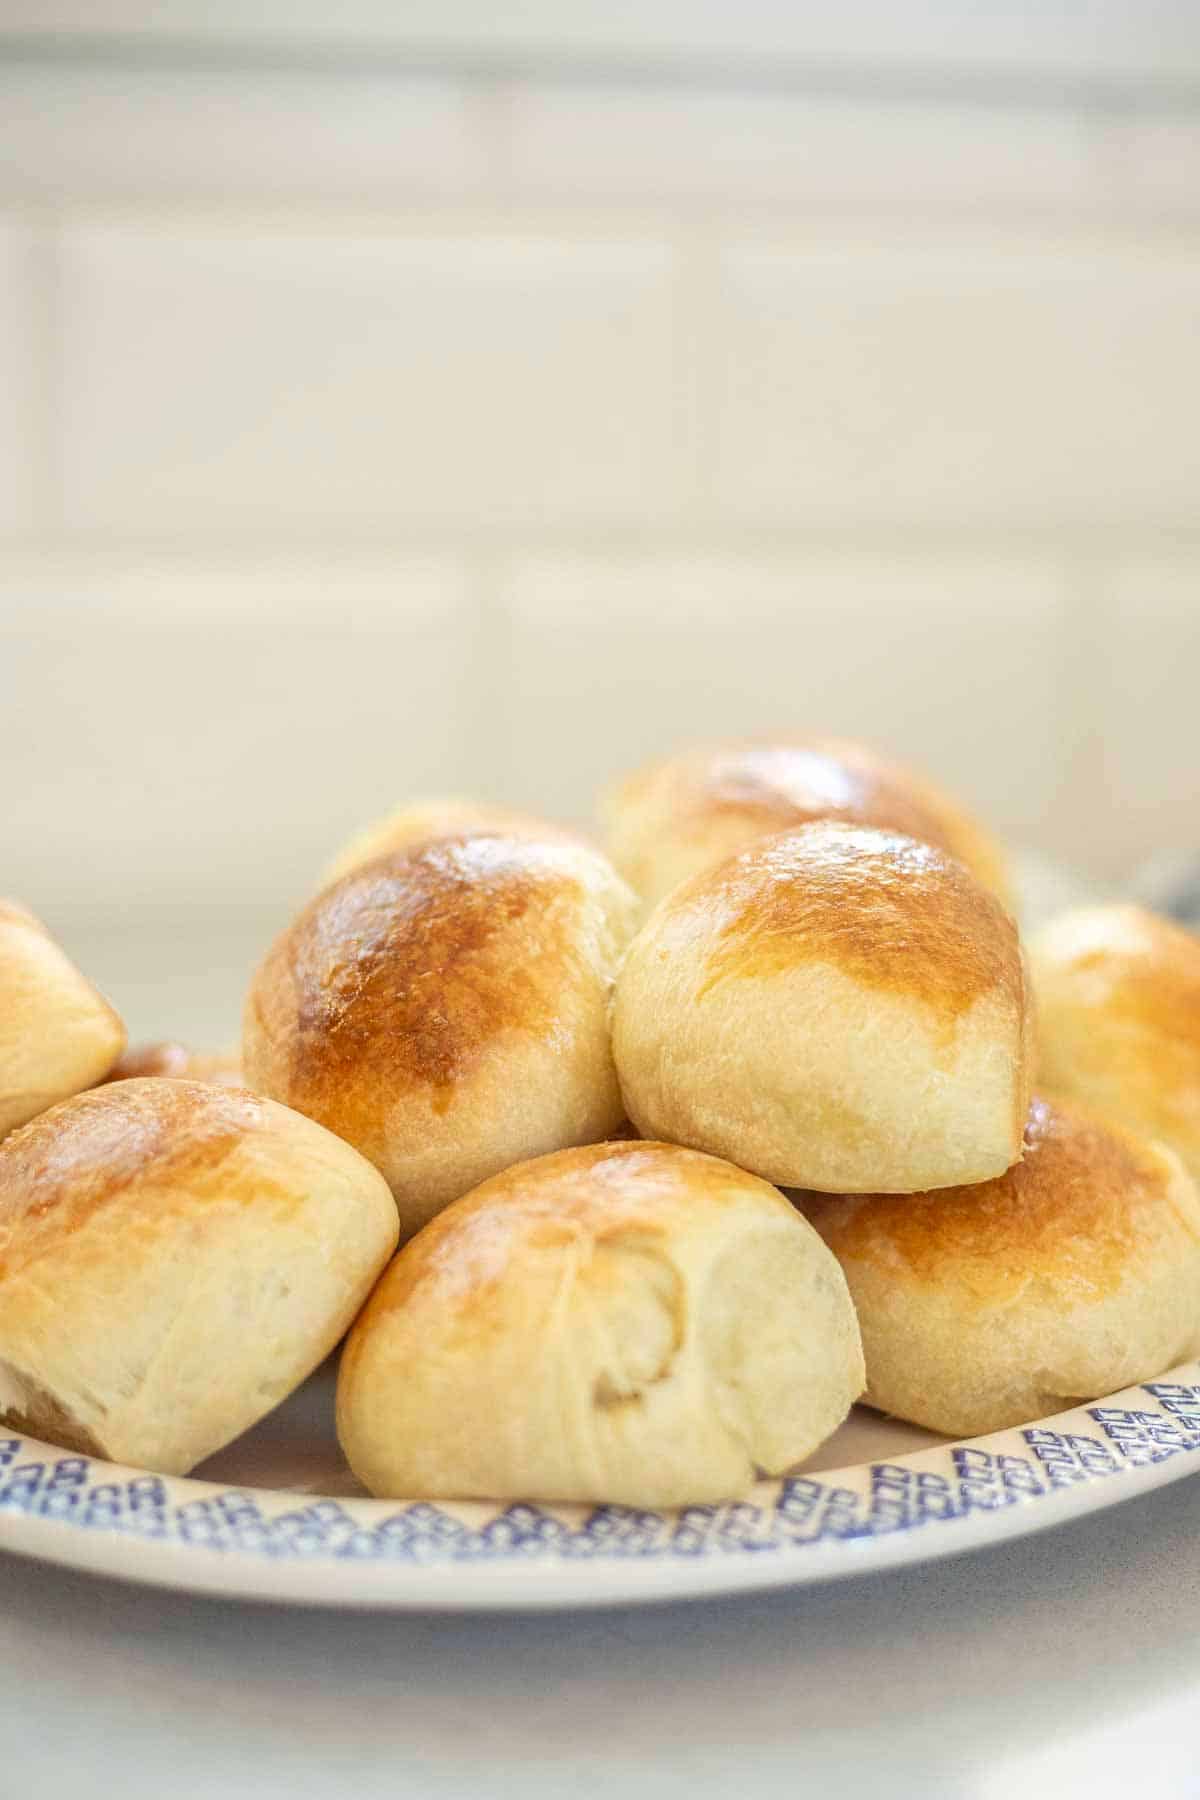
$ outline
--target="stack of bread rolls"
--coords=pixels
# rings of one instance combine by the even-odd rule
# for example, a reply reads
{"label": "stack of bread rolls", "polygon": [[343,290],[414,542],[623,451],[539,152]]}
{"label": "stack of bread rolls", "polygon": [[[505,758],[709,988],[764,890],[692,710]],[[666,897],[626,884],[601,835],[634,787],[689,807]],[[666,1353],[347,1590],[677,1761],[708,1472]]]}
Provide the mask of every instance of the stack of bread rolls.
{"label": "stack of bread rolls", "polygon": [[1200,1348],[1200,1015],[1200,943],[1167,923],[1120,907],[1059,920],[1023,951],[1002,853],[980,826],[931,784],[858,744],[790,737],[698,747],[627,778],[604,799],[607,852],[577,831],[461,798],[407,805],[347,844],[252,975],[239,1056],[202,1055],[172,1043],[125,1051],[121,1022],[26,912],[0,908],[0,975],[12,1028],[0,1029],[0,1419],[75,1448],[164,1471],[188,1470],[261,1417],[347,1335],[338,1379],[337,1430],[351,1469],[375,1494],[669,1506],[720,1501],[804,1461],[860,1400],[935,1431],[964,1436],[1013,1425],[1160,1374]]}

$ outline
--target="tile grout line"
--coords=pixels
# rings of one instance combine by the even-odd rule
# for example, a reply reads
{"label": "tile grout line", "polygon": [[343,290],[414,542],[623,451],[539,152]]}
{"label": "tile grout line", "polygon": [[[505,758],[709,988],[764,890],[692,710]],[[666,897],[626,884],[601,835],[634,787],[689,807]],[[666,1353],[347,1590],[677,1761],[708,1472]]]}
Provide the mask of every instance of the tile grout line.
{"label": "tile grout line", "polygon": [[699,521],[677,518],[649,525],[640,523],[482,524],[471,521],[415,521],[410,525],[365,526],[359,531],[288,529],[275,525],[257,531],[148,533],[45,527],[0,537],[0,568],[54,555],[69,565],[126,563],[168,558],[186,568],[255,564],[284,570],[316,559],[369,567],[396,555],[416,560],[477,561],[481,569],[492,561],[570,555],[583,558],[740,557],[766,562],[848,555],[863,561],[880,556],[918,559],[956,557],[972,560],[1086,559],[1089,554],[1195,554],[1200,548],[1200,527],[1189,521],[1074,522],[1045,526],[980,524],[892,525],[865,519],[840,525],[788,524],[770,520],[709,515]]}
{"label": "tile grout line", "polygon": [[[511,164],[511,96],[498,87],[473,97],[472,131],[489,165],[484,179],[453,190],[412,189],[369,201],[251,191],[235,198],[204,192],[79,187],[47,208],[0,172],[0,215],[52,217],[56,227],[82,225],[123,232],[216,231],[251,239],[253,234],[436,243],[479,237],[534,236],[565,244],[676,240],[679,234],[756,243],[802,255],[811,250],[814,229],[836,244],[902,252],[941,243],[951,233],[955,249],[1014,247],[1039,251],[1058,249],[1066,231],[1080,249],[1195,251],[1197,212],[1149,211],[1124,194],[1120,210],[1066,204],[1030,209],[1027,202],[951,202],[928,196],[915,198],[898,225],[893,197],[873,196],[737,193],[719,187],[709,194],[602,192],[575,198],[568,191],[535,191],[521,187]],[[1120,121],[1095,111],[1082,119],[1092,136],[1089,156]]]}

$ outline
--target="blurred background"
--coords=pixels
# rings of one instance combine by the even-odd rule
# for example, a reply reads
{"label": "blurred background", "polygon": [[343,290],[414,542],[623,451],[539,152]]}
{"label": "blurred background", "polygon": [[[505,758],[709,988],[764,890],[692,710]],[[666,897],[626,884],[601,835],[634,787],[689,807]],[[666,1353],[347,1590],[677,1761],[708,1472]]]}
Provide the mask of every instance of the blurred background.
{"label": "blurred background", "polygon": [[0,753],[5,775],[4,884],[50,921],[143,1033],[232,1036],[245,970],[344,835],[410,794],[459,790],[583,821],[601,780],[687,738],[785,728],[860,734],[926,766],[1015,840],[1103,888],[1200,839],[1200,8],[1191,0],[1030,5],[587,0],[486,5],[468,0],[0,0]]}

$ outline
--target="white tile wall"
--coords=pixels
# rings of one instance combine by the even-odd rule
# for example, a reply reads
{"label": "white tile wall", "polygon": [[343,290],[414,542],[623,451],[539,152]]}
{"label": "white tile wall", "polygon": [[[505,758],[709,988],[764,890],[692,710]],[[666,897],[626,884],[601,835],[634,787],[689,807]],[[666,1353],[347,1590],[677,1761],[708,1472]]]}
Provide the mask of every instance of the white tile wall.
{"label": "white tile wall", "polygon": [[897,7],[892,0],[792,0],[785,6],[774,0],[602,0],[523,0],[521,5],[499,6],[488,0],[343,0],[333,9],[326,0],[176,0],[148,7],[145,0],[5,0],[0,33],[119,34],[148,43],[205,43],[397,51],[485,58],[499,54],[587,63],[608,57],[660,67],[758,68],[883,69],[907,72],[918,80],[938,70],[1059,77],[1060,82],[1107,75],[1124,80],[1178,82],[1200,71],[1200,24],[1192,0],[1093,0],[1042,5],[979,5],[976,0],[947,0]]}
{"label": "white tile wall", "polygon": [[40,345],[35,314],[33,244],[28,232],[0,218],[0,537],[31,528],[34,517],[36,473],[38,420],[35,409],[40,395]]}
{"label": "white tile wall", "polygon": [[1178,220],[1196,226],[1200,221],[1200,120],[1193,116],[1175,114],[1153,119],[1135,118],[1114,122],[1111,131],[1111,178],[1117,204],[1151,219]]}
{"label": "white tile wall", "polygon": [[[706,88],[661,75],[640,8],[622,75],[484,71],[427,50],[416,74],[398,57],[239,64],[230,17],[204,16],[225,49],[66,65],[9,59],[0,70],[0,742],[8,796],[5,879],[57,917],[83,907],[99,937],[142,907],[232,903],[257,919],[290,902],[340,835],[409,792],[460,786],[580,818],[608,774],[684,737],[786,724],[867,734],[926,764],[1016,835],[1109,874],[1200,829],[1189,723],[1200,678],[1200,217],[1196,119],[1180,93],[1085,110],[1078,86],[988,87],[951,103],[941,45],[925,44],[925,77],[868,104],[780,60],[755,87],[719,60]],[[1145,22],[1105,10],[1092,69],[1132,83]],[[562,29],[577,54],[621,24],[610,10]],[[917,58],[880,10],[880,57]],[[704,13],[695,44],[717,57],[722,25]],[[1161,27],[1187,69],[1183,14]]]}
{"label": "white tile wall", "polygon": [[462,82],[382,74],[367,68],[341,74],[301,68],[71,67],[10,62],[0,65],[0,117],[3,121],[3,179],[10,192],[23,198],[74,202],[82,198],[142,198],[175,204],[184,198],[239,207],[249,202],[372,204],[476,191],[488,182],[488,162],[477,122],[478,102]]}
{"label": "white tile wall", "polygon": [[1200,491],[1200,247],[1033,240],[1004,243],[864,244],[787,248],[736,246],[722,258],[716,475],[722,497],[742,517],[793,523],[1011,527],[1195,525]]}
{"label": "white tile wall", "polygon": [[[1200,736],[1196,723],[1200,696],[1200,552],[1185,555],[1143,557],[1120,563],[1111,571],[1098,679],[1100,713],[1108,725],[1101,738],[1102,796],[1114,822],[1115,833],[1127,858],[1147,858],[1166,847],[1200,848]],[[1097,848],[1112,859],[1107,840],[1102,835]]]}
{"label": "white tile wall", "polygon": [[1016,837],[1053,841],[1060,820],[1066,595],[1053,563],[932,554],[866,555],[851,552],[832,555],[659,556],[528,559],[513,568],[507,590],[512,639],[500,689],[510,723],[511,787],[528,804],[568,814],[600,784],[644,759],[692,739],[779,729],[829,731],[875,739],[934,771]]}
{"label": "white tile wall", "polygon": [[378,562],[345,555],[335,562],[150,559],[23,559],[0,567],[0,763],[6,770],[4,887],[53,912],[63,898],[112,912],[174,899],[202,907],[235,908],[302,896],[341,838],[412,791],[462,787],[481,759],[469,599],[455,564],[401,556]]}
{"label": "white tile wall", "polygon": [[540,84],[516,93],[512,107],[512,171],[517,186],[530,193],[604,198],[652,194],[707,205],[734,197],[740,206],[777,207],[783,203],[826,214],[873,208],[915,215],[989,208],[1031,216],[1098,206],[1102,197],[1091,153],[1091,131],[1081,112],[1068,108],[1039,110],[909,99],[856,100],[832,95],[696,92],[576,84]]}
{"label": "white tile wall", "polygon": [[314,524],[392,529],[399,524],[660,518],[677,504],[679,464],[673,360],[673,256],[665,245],[487,236],[299,234],[249,226],[232,231],[200,225],[83,225],[63,234],[62,430],[67,524],[118,533],[312,528]]}

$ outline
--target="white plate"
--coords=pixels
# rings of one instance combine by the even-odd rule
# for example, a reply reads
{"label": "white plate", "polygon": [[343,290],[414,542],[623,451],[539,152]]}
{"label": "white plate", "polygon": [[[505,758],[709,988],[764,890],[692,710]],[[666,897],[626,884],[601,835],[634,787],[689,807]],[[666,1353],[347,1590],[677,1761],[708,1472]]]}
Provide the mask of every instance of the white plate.
{"label": "white plate", "polygon": [[784,1481],[764,1482],[742,1503],[663,1514],[626,1509],[374,1501],[363,1497],[341,1459],[331,1429],[331,1371],[327,1368],[258,1428],[205,1465],[198,1479],[164,1479],[0,1433],[0,1549],[127,1579],[235,1597],[370,1608],[512,1609],[677,1599],[750,1589],[795,1586],[956,1554],[1099,1510],[1200,1469],[1200,1363],[1188,1363],[1153,1382],[1028,1426],[955,1445],[859,1409],[815,1459]]}

